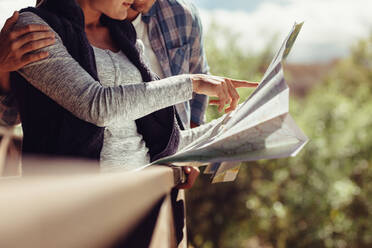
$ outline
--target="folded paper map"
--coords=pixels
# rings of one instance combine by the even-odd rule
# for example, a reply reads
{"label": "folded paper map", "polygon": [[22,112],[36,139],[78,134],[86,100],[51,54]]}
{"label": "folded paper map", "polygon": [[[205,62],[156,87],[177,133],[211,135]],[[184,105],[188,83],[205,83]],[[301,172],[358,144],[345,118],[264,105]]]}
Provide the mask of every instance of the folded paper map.
{"label": "folded paper map", "polygon": [[170,164],[176,166],[195,166],[208,165],[205,172],[213,175],[213,182],[217,182],[230,181],[235,179],[240,167],[240,162],[247,161],[254,161],[262,159],[273,159],[294,156],[304,147],[308,140],[306,136],[296,124],[289,113],[289,89],[284,78],[282,63],[288,55],[302,26],[302,24],[295,24],[288,37],[287,37],[265,73],[259,85],[249,97],[233,111],[218,119],[215,125],[202,136],[175,154],[158,160],[151,164]]}

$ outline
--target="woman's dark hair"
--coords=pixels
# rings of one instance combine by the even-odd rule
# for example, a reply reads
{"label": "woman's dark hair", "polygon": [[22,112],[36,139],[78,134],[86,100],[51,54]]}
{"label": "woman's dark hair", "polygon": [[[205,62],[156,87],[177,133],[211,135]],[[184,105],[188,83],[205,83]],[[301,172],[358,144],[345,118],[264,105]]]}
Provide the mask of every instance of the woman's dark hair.
{"label": "woman's dark hair", "polygon": [[[118,45],[122,51],[141,73],[142,79],[144,82],[148,82],[154,80],[154,74],[152,74],[149,68],[145,64],[141,58],[139,51],[136,46],[137,36],[135,29],[131,22],[127,20],[121,21],[115,20],[102,14],[101,23],[109,28],[111,34],[114,41],[121,42]],[[84,19],[83,12],[78,4],[75,0],[37,0],[37,7],[55,11],[62,14],[67,12],[71,15],[73,10],[80,14],[82,19]],[[59,7],[64,7],[63,9],[59,8]],[[64,1],[62,3],[58,1]]]}
{"label": "woman's dark hair", "polygon": [[40,5],[47,0],[37,0],[36,3],[36,7]]}

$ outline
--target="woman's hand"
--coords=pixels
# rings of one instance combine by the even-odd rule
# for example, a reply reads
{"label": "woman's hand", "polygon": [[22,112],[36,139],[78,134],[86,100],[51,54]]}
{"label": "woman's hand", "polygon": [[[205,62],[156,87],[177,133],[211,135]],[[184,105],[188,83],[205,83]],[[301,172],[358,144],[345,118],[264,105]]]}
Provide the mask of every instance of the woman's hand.
{"label": "woman's hand", "polygon": [[176,187],[179,189],[190,189],[193,185],[200,173],[199,169],[197,167],[193,167],[185,166],[183,167],[182,167],[184,172],[187,176],[187,180],[185,183],[178,186]]}
{"label": "woman's hand", "polygon": [[226,104],[230,104],[229,108],[225,110],[226,113],[232,111],[237,107],[239,99],[240,98],[236,88],[245,87],[251,88],[252,87],[257,87],[258,83],[245,81],[241,80],[236,80],[222,77],[203,74],[195,74],[191,76],[193,84],[193,89],[195,93],[208,95],[209,96],[214,96],[220,98],[217,100],[211,100],[209,104],[214,104],[219,106],[217,111],[221,112]]}
{"label": "woman's hand", "polygon": [[0,42],[1,46],[0,55],[0,73],[15,71],[30,63],[46,58],[49,54],[47,52],[29,53],[47,46],[54,44],[55,40],[54,34],[49,27],[42,25],[28,25],[24,27],[16,29],[14,26],[17,21],[19,16],[19,12],[14,12],[13,16],[8,19],[0,33]]}

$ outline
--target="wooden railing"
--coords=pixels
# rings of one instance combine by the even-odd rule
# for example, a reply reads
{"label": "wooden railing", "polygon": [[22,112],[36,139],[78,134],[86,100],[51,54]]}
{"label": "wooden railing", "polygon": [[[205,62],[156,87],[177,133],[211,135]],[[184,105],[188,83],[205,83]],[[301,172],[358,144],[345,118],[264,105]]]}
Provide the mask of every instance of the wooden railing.
{"label": "wooden railing", "polygon": [[[182,179],[182,169],[162,166],[156,166],[137,172],[96,173],[95,171],[78,172],[55,175],[47,173],[42,176],[39,172],[28,177],[6,178],[0,179],[0,247],[4,248],[11,247],[80,247],[121,247],[154,208],[161,206],[157,216],[156,223],[149,247],[177,247],[176,230],[175,232],[170,192]],[[66,167],[77,168],[72,162],[63,162],[59,161],[60,165],[66,163]],[[184,238],[178,247],[186,247],[186,234]],[[141,234],[135,237],[142,238]],[[42,161],[44,165],[49,162]]]}
{"label": "wooden railing", "polygon": [[0,138],[1,136],[0,145],[0,177],[4,175],[20,175],[20,147],[22,136],[21,129],[18,127],[10,127],[0,126]]}

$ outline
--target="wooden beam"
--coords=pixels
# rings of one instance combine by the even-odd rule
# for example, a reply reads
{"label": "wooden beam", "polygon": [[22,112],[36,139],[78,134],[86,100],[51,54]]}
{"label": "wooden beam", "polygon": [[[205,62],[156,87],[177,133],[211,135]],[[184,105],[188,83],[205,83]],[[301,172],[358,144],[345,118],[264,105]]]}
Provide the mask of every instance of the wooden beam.
{"label": "wooden beam", "polygon": [[55,176],[33,177],[18,179],[0,180],[0,247],[36,247],[40,248],[47,247],[93,247],[107,247],[130,231],[134,225],[140,221],[159,199],[170,192],[176,183],[174,170],[169,167],[155,166],[138,172],[125,172],[101,174],[89,174],[57,177]]}

